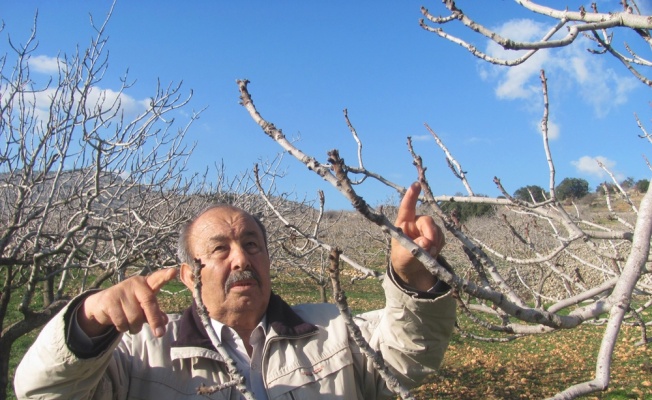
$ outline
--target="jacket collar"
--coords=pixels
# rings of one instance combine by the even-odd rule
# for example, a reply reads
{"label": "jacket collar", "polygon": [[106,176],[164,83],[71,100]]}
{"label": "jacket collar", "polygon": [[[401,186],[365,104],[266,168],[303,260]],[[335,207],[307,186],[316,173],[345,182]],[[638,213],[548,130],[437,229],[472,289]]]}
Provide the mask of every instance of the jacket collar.
{"label": "jacket collar", "polygon": [[[270,299],[266,313],[268,327],[280,336],[291,338],[302,336],[319,330],[316,326],[305,321],[293,311],[291,307],[279,296],[272,293]],[[199,347],[212,350],[215,350],[197,312],[197,304],[193,301],[192,305],[184,311],[179,321],[179,329],[177,339],[172,343],[172,347]]]}

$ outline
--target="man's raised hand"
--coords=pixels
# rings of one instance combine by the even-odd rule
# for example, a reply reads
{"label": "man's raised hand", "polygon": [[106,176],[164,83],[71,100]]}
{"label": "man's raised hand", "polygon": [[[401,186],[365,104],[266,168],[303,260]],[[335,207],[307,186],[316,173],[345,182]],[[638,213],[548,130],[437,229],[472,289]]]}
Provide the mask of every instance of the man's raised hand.
{"label": "man's raised hand", "polygon": [[96,337],[106,332],[112,325],[120,332],[126,332],[137,333],[142,329],[142,325],[147,321],[155,336],[160,337],[165,333],[165,327],[168,321],[167,315],[161,311],[156,296],[161,288],[176,277],[177,271],[174,267],[157,271],[146,277],[137,276],[128,279],[116,285],[94,294],[85,299],[77,313],[77,320],[80,327],[89,337]]}
{"label": "man's raised hand", "polygon": [[[418,245],[435,257],[439,254],[445,243],[443,232],[430,216],[416,215],[416,207],[421,189],[421,185],[416,181],[407,190],[400,204],[395,224],[399,228]],[[391,261],[395,272],[406,284],[418,290],[426,291],[436,284],[436,278],[406,249],[396,240],[392,239]]]}

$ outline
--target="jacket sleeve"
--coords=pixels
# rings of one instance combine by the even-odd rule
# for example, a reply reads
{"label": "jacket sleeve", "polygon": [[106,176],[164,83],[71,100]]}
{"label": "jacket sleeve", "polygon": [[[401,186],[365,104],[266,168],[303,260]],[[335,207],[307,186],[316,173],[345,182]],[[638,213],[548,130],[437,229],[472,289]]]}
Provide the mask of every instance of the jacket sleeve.
{"label": "jacket sleeve", "polygon": [[15,392],[18,399],[97,399],[112,398],[114,384],[109,381],[105,373],[111,364],[111,371],[114,378],[122,374],[116,374],[116,364],[113,360],[113,351],[119,343],[122,335],[118,334],[112,336],[108,342],[104,344],[105,348],[92,357],[81,357],[72,350],[66,340],[70,320],[76,308],[85,296],[83,295],[76,298],[44,327],[34,343],[27,352],[17,368],[14,381]]}
{"label": "jacket sleeve", "polygon": [[[385,308],[361,315],[356,321],[372,348],[380,351],[385,362],[402,384],[409,389],[417,386],[429,375],[436,372],[442,361],[453,331],[456,319],[456,304],[449,287],[443,283],[433,288],[435,293],[416,292],[404,287],[392,276],[392,271],[388,271],[388,275],[383,283],[386,299]],[[365,359],[362,374],[367,374],[367,379],[363,378],[368,389],[377,395],[384,384],[373,367],[370,360]]]}

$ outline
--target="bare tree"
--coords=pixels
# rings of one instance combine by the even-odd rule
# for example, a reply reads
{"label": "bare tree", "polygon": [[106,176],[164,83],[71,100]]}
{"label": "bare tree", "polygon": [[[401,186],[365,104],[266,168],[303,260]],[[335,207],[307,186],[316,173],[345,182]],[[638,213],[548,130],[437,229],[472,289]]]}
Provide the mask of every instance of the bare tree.
{"label": "bare tree", "polygon": [[[408,150],[412,155],[423,190],[423,202],[440,220],[454,240],[450,254],[455,261],[455,272],[449,271],[417,246],[392,224],[384,213],[369,206],[353,187],[365,180],[356,177],[376,179],[402,192],[403,188],[360,166],[354,167],[345,164],[337,150],[331,150],[325,163],[304,153],[285,138],[281,131],[263,117],[255,106],[247,88],[248,81],[239,81],[242,104],[267,135],[343,194],[357,211],[415,254],[432,273],[458,291],[461,308],[476,323],[492,331],[502,333],[507,341],[520,336],[573,328],[601,317],[607,317],[601,350],[596,362],[596,376],[593,381],[578,384],[558,394],[556,398],[570,398],[607,388],[612,353],[619,330],[627,317],[634,321],[639,310],[649,307],[649,300],[635,310],[631,307],[633,293],[649,293],[651,288],[648,260],[652,224],[649,220],[652,209],[652,195],[646,195],[638,208],[631,205],[632,223],[621,217],[615,223],[597,223],[585,218],[577,205],[572,204],[569,211],[555,195],[555,168],[547,137],[548,105],[547,81],[542,70],[541,79],[544,101],[544,113],[541,126],[544,148],[548,160],[550,179],[550,197],[541,202],[528,202],[512,198],[503,188],[499,179],[494,179],[504,198],[491,198],[475,195],[460,165],[431,128],[426,126],[444,153],[448,166],[467,188],[468,196],[434,195],[430,189],[421,157],[414,150],[408,137]],[[484,230],[467,226],[441,210],[438,203],[450,200],[493,204],[498,208],[495,223]]]}
{"label": "bare tree", "polygon": [[[523,276],[514,268],[519,280],[535,294],[536,304],[540,306],[546,285],[555,293],[547,300],[555,302],[547,311],[556,312],[572,305],[593,301],[586,308],[605,308],[601,313],[609,313],[608,324],[605,330],[593,380],[575,385],[558,394],[555,398],[572,398],[608,388],[612,354],[617,335],[625,318],[637,319],[638,311],[630,306],[635,292],[650,297],[650,268],[648,263],[651,231],[649,221],[650,196],[645,196],[638,209],[610,171],[600,162],[600,166],[609,175],[624,201],[630,207],[632,219],[614,212],[609,191],[605,189],[605,197],[610,219],[616,223],[596,224],[588,220],[575,204],[575,215],[568,213],[558,203],[554,190],[555,172],[551,154],[547,144],[548,100],[547,86],[543,72],[544,114],[541,125],[550,173],[550,203],[543,201],[536,211],[518,204],[518,212],[545,221],[552,229],[550,237],[554,237],[562,226],[569,233],[566,240],[555,239],[565,248],[556,257],[547,257],[540,265],[540,271],[529,279],[530,285],[526,284]],[[635,0],[621,0],[619,10],[599,10],[596,3],[592,3],[590,12],[582,6],[576,11],[546,6],[533,1],[516,1],[519,5],[532,12],[550,18],[553,23],[548,32],[537,41],[524,42],[508,37],[503,37],[460,9],[453,0],[444,0],[444,6],[450,11],[448,16],[434,16],[425,8],[421,8],[425,19],[420,22],[421,27],[465,48],[478,58],[497,65],[514,66],[524,63],[537,52],[572,45],[581,33],[595,45],[587,51],[595,55],[608,54],[620,62],[634,77],[647,86],[652,86],[648,71],[652,63],[647,57],[652,40],[650,33],[652,22],[650,17],[642,14]],[[468,39],[452,35],[444,29],[453,22],[460,22],[468,28],[467,33],[475,32],[514,53],[514,58],[496,58],[484,53]],[[534,243],[530,234],[538,230],[533,223],[517,229],[506,222],[513,234],[505,237],[516,238],[518,244],[532,251],[538,258],[543,255]],[[639,321],[642,331],[642,345],[648,342],[644,323]],[[636,120],[642,132],[641,138],[650,138],[637,116]],[[540,211],[553,209],[556,219]],[[505,254],[494,252],[494,256],[504,259]],[[575,236],[581,237],[581,241],[571,240]],[[640,307],[649,307],[648,300]],[[640,43],[624,41],[633,39]],[[535,285],[537,275],[539,284]]]}
{"label": "bare tree", "polygon": [[[424,190],[423,200],[432,214],[438,216],[454,241],[445,253],[454,263],[456,270],[453,274],[443,268],[396,230],[381,211],[369,207],[353,188],[368,178],[375,179],[402,193],[402,187],[363,167],[362,142],[345,112],[345,120],[358,146],[357,166],[345,164],[336,150],[329,152],[326,160],[322,161],[300,150],[258,112],[247,90],[247,81],[239,81],[242,104],[269,137],[348,198],[355,209],[417,255],[431,271],[458,291],[461,308],[477,324],[504,335],[496,340],[511,340],[520,336],[576,327],[584,323],[606,322],[601,348],[595,364],[595,379],[572,386],[558,394],[554,398],[573,398],[607,388],[613,350],[623,322],[641,326],[641,344],[647,344],[646,327],[638,313],[650,306],[651,277],[649,264],[651,195],[646,195],[638,207],[607,170],[630,212],[615,212],[608,190],[604,198],[608,211],[606,222],[595,222],[581,205],[570,202],[562,203],[555,192],[556,182],[554,160],[548,144],[548,97],[546,77],[542,70],[541,81],[544,103],[541,130],[549,171],[549,195],[542,201],[524,201],[510,197],[498,178],[494,180],[504,198],[486,198],[475,194],[464,170],[432,128],[425,126],[445,155],[447,166],[466,188],[468,196],[433,195],[429,187],[422,159],[413,149],[408,138],[408,146]],[[572,45],[581,34],[595,45],[587,50],[596,55],[607,54],[616,58],[643,84],[650,86],[651,82],[644,72],[651,64],[633,44],[614,39],[619,32],[640,41],[644,50],[650,47],[651,18],[641,14],[635,2],[622,1],[620,10],[602,12],[594,3],[590,12],[582,7],[576,11],[547,7],[531,1],[515,1],[525,9],[552,19],[552,26],[538,41],[524,42],[501,36],[462,11],[453,1],[444,0],[449,16],[435,16],[422,8],[426,21],[420,21],[423,28],[465,48],[481,59],[497,65],[512,66],[524,63],[539,51]],[[445,201],[493,204],[496,208],[495,216],[468,225],[442,211],[438,204]],[[459,21],[472,32],[516,53],[513,58],[496,58],[484,53],[471,41],[452,35],[443,28]],[[644,139],[651,137],[637,118]]]}
{"label": "bare tree", "polygon": [[[635,0],[620,0],[620,10],[599,10],[596,2],[591,4],[591,10],[587,10],[581,5],[577,11],[566,8],[549,7],[533,1],[515,0],[516,3],[528,11],[550,18],[552,22],[550,29],[537,41],[525,42],[500,35],[464,12],[453,0],[444,0],[443,3],[450,13],[444,16],[436,16],[423,6],[421,10],[426,19],[419,22],[422,28],[465,48],[478,58],[497,65],[514,66],[524,63],[540,50],[564,47],[574,43],[582,34],[593,42],[595,47],[588,50],[594,54],[608,54],[614,57],[621,63],[640,81],[648,86],[652,86],[652,80],[640,70],[652,67],[652,61],[639,53],[636,45],[614,39],[618,29],[634,33],[637,40],[643,44],[643,49],[648,49],[652,44],[652,38],[649,31],[652,27],[652,22],[648,16],[642,14]],[[516,52],[513,59],[495,57],[483,52],[472,41],[453,35],[443,28],[458,21],[472,31],[508,50]]]}
{"label": "bare tree", "polygon": [[[194,112],[181,125],[178,110],[187,107],[192,94],[183,95],[180,85],[158,86],[154,95],[145,102],[137,102],[126,94],[131,85],[128,76],[122,76],[120,87],[115,91],[100,89],[99,85],[109,68],[105,32],[112,9],[100,25],[91,24],[97,33],[87,47],[70,54],[61,54],[56,58],[57,70],[47,82],[39,84],[39,76],[33,76],[31,66],[37,53],[36,18],[32,32],[24,45],[8,40],[8,52],[0,57],[0,240],[0,398],[4,398],[8,385],[10,350],[16,340],[41,326],[73,296],[80,292],[126,276],[176,264],[175,245],[178,227],[203,204],[212,201],[215,186],[206,184],[206,176],[186,174],[186,161],[194,148],[183,139],[199,113]],[[192,197],[197,192],[205,195]]]}

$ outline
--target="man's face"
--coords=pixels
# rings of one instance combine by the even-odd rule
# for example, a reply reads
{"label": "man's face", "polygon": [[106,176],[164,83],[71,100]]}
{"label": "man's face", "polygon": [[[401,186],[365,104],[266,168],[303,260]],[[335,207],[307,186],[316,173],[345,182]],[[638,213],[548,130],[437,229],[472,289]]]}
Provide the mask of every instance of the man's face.
{"label": "man's face", "polygon": [[[230,207],[222,207],[209,210],[200,216],[191,228],[188,240],[190,250],[194,257],[200,259],[205,266],[202,270],[202,297],[211,317],[233,328],[255,326],[265,313],[271,292],[270,261],[262,231],[253,218],[242,210]],[[182,280],[192,290],[192,280],[188,278],[188,270],[192,277],[192,266],[182,266]]]}

